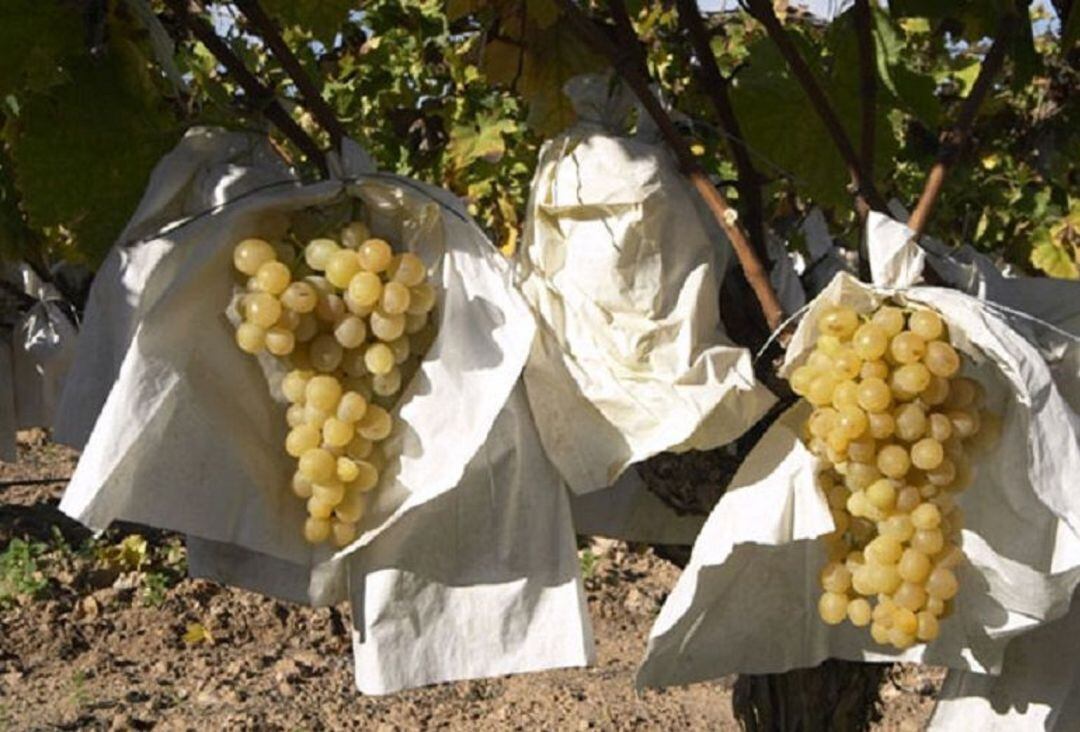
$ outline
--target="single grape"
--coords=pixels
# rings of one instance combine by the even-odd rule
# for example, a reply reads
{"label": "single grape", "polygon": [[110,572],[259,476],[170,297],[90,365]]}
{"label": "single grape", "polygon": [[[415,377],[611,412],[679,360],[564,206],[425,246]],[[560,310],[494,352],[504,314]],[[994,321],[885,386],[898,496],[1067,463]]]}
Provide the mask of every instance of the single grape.
{"label": "single grape", "polygon": [[858,384],[854,381],[850,379],[844,379],[836,384],[832,396],[832,405],[838,409],[845,406],[858,409]]}
{"label": "single grape", "polygon": [[336,417],[330,417],[324,422],[322,430],[322,440],[327,446],[334,447],[345,447],[352,440],[355,433],[355,427],[353,423],[341,420]]}
{"label": "single grape", "polygon": [[396,393],[400,390],[402,382],[402,376],[400,370],[395,367],[385,374],[375,374],[372,378],[372,388],[376,395],[383,396],[390,396]]}
{"label": "single grape", "polygon": [[311,482],[299,472],[295,472],[291,481],[291,491],[298,497],[305,500],[311,497],[313,488]]}
{"label": "single grape", "polygon": [[383,341],[392,341],[402,336],[404,332],[405,322],[405,316],[401,314],[391,314],[378,308],[370,314],[370,327],[373,334],[379,339]]}
{"label": "single grape", "polygon": [[903,404],[894,411],[895,433],[898,438],[906,442],[912,442],[917,440],[925,434],[927,427],[927,419],[922,407],[916,404]]}
{"label": "single grape", "polygon": [[919,396],[922,402],[928,406],[937,406],[943,404],[947,398],[949,393],[949,384],[947,379],[937,376],[932,375],[929,383]]}
{"label": "single grape", "polygon": [[306,501],[306,506],[309,516],[320,519],[328,519],[332,514],[335,506],[322,500],[313,495]]}
{"label": "single grape", "polygon": [[319,320],[329,323],[336,323],[348,312],[343,300],[338,294],[320,295],[315,311],[315,313]]}
{"label": "single grape", "polygon": [[318,375],[310,378],[305,387],[306,402],[317,408],[327,412],[334,412],[342,395],[342,388],[337,379],[331,376]]}
{"label": "single grape", "polygon": [[359,475],[359,469],[355,461],[349,457],[340,455],[337,459],[336,476],[339,480],[346,484],[353,482]]}
{"label": "single grape", "polygon": [[895,421],[891,414],[883,412],[879,413],[871,412],[868,416],[868,427],[870,436],[877,440],[887,439],[895,433]]}
{"label": "single grape", "polygon": [[944,405],[947,409],[964,409],[973,404],[978,393],[978,389],[972,380],[964,377],[960,377],[950,381],[949,388],[949,393]]}
{"label": "single grape", "polygon": [[391,349],[394,354],[395,363],[399,365],[403,364],[410,357],[410,343],[408,337],[401,337],[392,341],[387,344]]}
{"label": "single grape", "polygon": [[290,309],[283,307],[282,312],[274,327],[286,329],[291,332],[295,331],[300,324],[301,319],[301,315]]}
{"label": "single grape", "polygon": [[359,248],[359,246],[371,236],[369,228],[363,221],[353,221],[343,227],[340,233],[340,237],[341,241],[344,246],[354,250]]}
{"label": "single grape", "polygon": [[362,437],[374,441],[385,439],[389,434],[392,428],[392,419],[390,413],[378,405],[370,404],[364,416],[357,425],[357,431]]}
{"label": "single grape", "polygon": [[319,430],[312,426],[307,424],[303,424],[292,429],[287,435],[285,445],[287,454],[298,458],[309,450],[319,447],[320,441],[320,435]]}
{"label": "single grape", "polygon": [[291,404],[286,411],[286,422],[291,427],[296,427],[306,423],[305,416],[305,409],[303,405],[299,404]]}
{"label": "single grape", "polygon": [[805,395],[806,400],[816,406],[822,406],[831,403],[833,391],[837,382],[835,378],[830,374],[819,373],[811,382]]}
{"label": "single grape", "polygon": [[315,482],[313,485],[313,497],[320,501],[333,506],[338,505],[343,499],[345,495],[345,490],[344,486],[336,477],[336,462],[335,467],[329,478],[323,482]]}
{"label": "single grape", "polygon": [[850,349],[844,348],[839,351],[833,358],[834,375],[844,379],[853,379],[859,375],[862,365],[862,359]]}
{"label": "single grape", "polygon": [[852,341],[852,347],[857,355],[867,361],[876,361],[884,356],[888,345],[889,337],[882,328],[872,323],[865,323],[855,331]]}
{"label": "single grape", "polygon": [[892,594],[899,586],[902,580],[896,564],[880,564],[869,562],[866,566],[870,574],[870,583],[875,588],[877,593]]}
{"label": "single grape", "polygon": [[931,341],[941,337],[944,331],[944,327],[941,319],[939,315],[931,310],[925,309],[919,309],[912,313],[908,319],[908,329],[926,341]]}
{"label": "single grape", "polygon": [[915,530],[909,516],[902,513],[890,516],[879,525],[879,531],[882,536],[888,536],[900,542],[906,542],[914,535]]}
{"label": "single grape", "polygon": [[351,488],[346,494],[345,498],[334,510],[335,517],[342,521],[355,524],[360,521],[364,514],[366,509],[366,499],[363,494]]}
{"label": "single grape", "polygon": [[958,590],[958,582],[952,570],[944,567],[937,567],[932,570],[926,580],[925,587],[928,595],[945,600],[952,599],[956,594]]}
{"label": "single grape", "polygon": [[974,436],[978,431],[980,426],[977,412],[957,409],[946,413],[952,424],[954,433],[961,439],[968,439]]}
{"label": "single grape", "polygon": [[344,422],[350,423],[354,423],[360,420],[366,411],[368,406],[367,400],[360,394],[354,391],[350,391],[343,394],[338,405],[336,414],[338,419]]}
{"label": "single grape", "polygon": [[848,490],[855,491],[864,490],[881,478],[881,474],[874,464],[861,462],[849,462],[847,472],[844,477],[844,485]]}
{"label": "single grape", "polygon": [[820,576],[821,587],[824,591],[842,594],[847,592],[851,585],[851,573],[842,563],[836,562],[829,562],[822,570]]}
{"label": "single grape", "polygon": [[346,447],[345,451],[347,456],[353,459],[354,461],[367,459],[371,454],[373,447],[373,443],[369,440],[356,434],[353,439]]}
{"label": "single grape", "polygon": [[848,599],[845,595],[829,592],[824,592],[819,601],[819,614],[823,621],[830,625],[836,625],[842,622],[847,616],[847,611]]}
{"label": "single grape", "polygon": [[366,369],[371,373],[375,375],[382,375],[390,373],[394,368],[394,360],[393,351],[384,343],[377,343],[368,347],[364,353],[364,361]]}
{"label": "single grape", "polygon": [[931,372],[921,363],[901,365],[893,374],[893,381],[900,389],[907,393],[918,394],[928,387],[931,381]]}
{"label": "single grape", "polygon": [[281,305],[279,300],[271,294],[259,292],[248,295],[245,299],[244,304],[245,317],[248,321],[265,329],[273,326],[281,315]]}
{"label": "single grape", "polygon": [[265,332],[265,347],[267,351],[273,355],[280,356],[284,356],[290,354],[293,350],[295,346],[295,336],[293,332],[284,328],[278,327],[273,327]]}
{"label": "single grape", "polygon": [[926,342],[917,335],[909,331],[904,331],[891,338],[889,349],[889,353],[899,364],[910,364],[919,361],[926,352]]}
{"label": "single grape", "polygon": [[938,466],[932,470],[927,471],[926,477],[929,482],[934,485],[943,488],[950,487],[957,475],[957,471],[954,462],[948,458],[944,458]]}
{"label": "single grape", "polygon": [[390,271],[390,276],[394,281],[399,282],[408,287],[414,287],[422,283],[426,277],[426,268],[422,260],[413,253],[407,252],[402,254]]}
{"label": "single grape", "polygon": [[236,245],[233,251],[233,260],[235,268],[242,273],[249,276],[254,276],[262,265],[275,260],[277,255],[273,247],[265,240],[253,238],[243,240]]}
{"label": "single grape", "polygon": [[810,384],[818,376],[818,371],[807,365],[802,365],[793,370],[790,377],[789,382],[793,391],[800,396],[804,396],[808,393]]}
{"label": "single grape", "polygon": [[927,642],[935,640],[938,636],[940,631],[939,622],[934,613],[928,611],[924,611],[917,614],[917,624],[916,637],[920,640]]}
{"label": "single grape", "polygon": [[888,408],[892,397],[889,387],[882,379],[872,377],[863,380],[858,386],[857,395],[859,406],[871,412],[881,412]]}
{"label": "single grape", "polygon": [[265,345],[265,339],[266,333],[265,329],[250,322],[243,322],[237,328],[235,334],[236,343],[241,350],[250,354],[256,354],[262,351]]}
{"label": "single grape", "polygon": [[371,272],[362,271],[353,276],[348,285],[348,291],[351,298],[358,306],[367,307],[374,307],[382,297],[383,285],[378,275]]}
{"label": "single grape", "polygon": [[378,273],[384,271],[390,265],[393,254],[390,245],[382,239],[373,238],[365,241],[358,249],[359,260],[362,268],[370,272]]}
{"label": "single grape", "polygon": [[960,368],[960,358],[956,351],[950,344],[940,341],[933,341],[927,344],[927,349],[922,361],[933,375],[948,378],[954,375]]}
{"label": "single grape", "polygon": [[898,492],[896,504],[895,508],[897,512],[905,514],[909,513],[915,509],[922,501],[918,488],[908,485],[903,488]]}
{"label": "single grape", "polygon": [[877,450],[877,444],[873,439],[867,436],[864,436],[859,439],[851,441],[848,445],[847,453],[850,460],[860,464],[870,464],[874,463]]}
{"label": "single grape", "polygon": [[416,315],[429,313],[434,307],[436,300],[436,293],[434,288],[430,283],[424,282],[414,287],[410,288],[410,302],[407,313]]}
{"label": "single grape", "polygon": [[855,331],[859,324],[858,314],[852,308],[842,305],[838,305],[825,310],[819,318],[817,324],[820,332],[836,336],[843,339],[849,338]]}
{"label": "single grape", "polygon": [[928,435],[940,443],[945,443],[952,435],[953,431],[952,422],[946,415],[938,413],[934,413],[929,416],[928,423]]}
{"label": "single grape", "polygon": [[319,322],[313,314],[308,313],[301,315],[299,323],[294,333],[296,343],[306,343],[313,339],[319,332]]}
{"label": "single grape", "polygon": [[332,526],[333,540],[336,547],[343,548],[349,545],[356,539],[358,532],[357,527],[355,523],[340,521],[334,521]]}
{"label": "single grape", "polygon": [[356,348],[363,343],[367,335],[367,327],[362,319],[354,315],[346,315],[334,326],[334,336],[337,341],[343,348],[350,349]]}
{"label": "single grape", "polygon": [[941,515],[937,506],[931,503],[923,503],[911,512],[911,520],[916,529],[934,529],[938,527],[941,521]]}
{"label": "single grape", "polygon": [[913,645],[915,641],[915,637],[913,633],[906,633],[900,628],[895,626],[889,630],[889,643],[899,650],[905,650]]}
{"label": "single grape", "polygon": [[291,273],[286,265],[277,261],[267,261],[261,265],[255,275],[256,285],[259,290],[274,296],[281,295],[289,285],[291,280]]}
{"label": "single grape", "polygon": [[349,287],[352,279],[360,270],[360,263],[358,254],[350,249],[343,249],[334,253],[328,258],[326,266],[326,277],[329,282],[339,289],[345,289]]}
{"label": "single grape", "polygon": [[320,409],[309,403],[304,406],[304,422],[313,426],[320,430],[320,435],[322,426],[329,417],[332,416],[331,412]]}
{"label": "single grape", "polygon": [[868,562],[884,565],[892,565],[897,563],[901,557],[903,550],[901,542],[890,536],[879,535],[867,544],[863,551]]}
{"label": "single grape", "polygon": [[428,323],[428,313],[420,313],[416,314],[407,312],[405,318],[406,323],[405,330],[406,334],[414,335],[420,333]]}
{"label": "single grape", "polygon": [[333,477],[336,471],[336,462],[333,456],[326,450],[319,448],[315,448],[307,451],[299,457],[299,471],[313,483],[317,484]]}
{"label": "single grape", "polygon": [[893,613],[893,630],[899,630],[908,635],[914,635],[917,625],[917,620],[914,612],[898,604]]}
{"label": "single grape", "polygon": [[889,375],[890,370],[888,364],[883,361],[878,360],[876,361],[864,361],[860,369],[860,379],[864,380],[874,378],[881,379],[883,382]]}
{"label": "single grape", "polygon": [[899,308],[891,306],[881,306],[873,315],[870,322],[881,329],[890,339],[898,334],[904,329],[905,321],[903,311]]}
{"label": "single grape", "polygon": [[410,305],[411,294],[409,288],[399,282],[390,281],[384,286],[382,292],[380,309],[387,314],[394,315],[404,314]]}
{"label": "single grape", "polygon": [[352,486],[358,491],[362,493],[369,492],[377,486],[379,478],[379,469],[369,460],[358,460],[357,465],[359,473]]}
{"label": "single grape", "polygon": [[870,625],[870,633],[874,641],[879,644],[884,645],[889,643],[890,632],[888,628],[876,622]]}
{"label": "single grape", "polygon": [[906,609],[912,612],[916,612],[923,607],[927,599],[927,595],[923,587],[920,584],[904,581],[897,589],[892,598],[897,605]]}
{"label": "single grape", "polygon": [[886,628],[891,628],[893,624],[893,616],[898,606],[889,597],[879,597],[878,602],[873,609],[872,614],[872,620]]}
{"label": "single grape", "polygon": [[868,424],[867,414],[857,407],[849,406],[838,410],[835,429],[849,440],[857,439],[861,435],[867,430]]}
{"label": "single grape", "polygon": [[332,255],[340,250],[337,243],[331,239],[323,238],[311,240],[304,250],[304,257],[307,264],[312,270],[321,271],[326,269]]}
{"label": "single grape", "polygon": [[305,521],[303,529],[303,534],[306,541],[312,544],[319,544],[324,542],[331,536],[331,522],[325,517],[317,517],[313,515],[308,517]]}
{"label": "single grape", "polygon": [[891,444],[885,446],[879,451],[877,459],[877,467],[885,476],[898,479],[903,477],[907,473],[910,466],[910,459],[906,450],[902,446]]}
{"label": "single grape", "polygon": [[323,333],[313,339],[309,348],[309,352],[312,364],[316,370],[322,373],[329,373],[335,370],[341,364],[344,353],[341,345],[332,335]]}
{"label": "single grape", "polygon": [[915,443],[911,449],[911,461],[914,466],[922,470],[932,470],[938,467],[942,462],[944,458],[944,451],[940,442],[931,438],[924,438]]}
{"label": "single grape", "polygon": [[890,479],[884,478],[876,481],[866,489],[867,499],[874,505],[883,510],[891,510],[895,504],[897,491],[894,483]]}
{"label": "single grape", "polygon": [[904,581],[916,584],[924,583],[931,571],[931,563],[929,557],[916,549],[909,548],[904,550],[897,567],[900,576]]}
{"label": "single grape", "polygon": [[942,551],[944,544],[944,536],[939,528],[933,529],[920,529],[915,532],[911,539],[911,548],[915,549],[929,556],[935,555]]}
{"label": "single grape", "polygon": [[868,625],[871,620],[871,608],[867,600],[861,598],[857,598],[850,601],[847,608],[847,617],[852,624],[857,627],[863,627]]}

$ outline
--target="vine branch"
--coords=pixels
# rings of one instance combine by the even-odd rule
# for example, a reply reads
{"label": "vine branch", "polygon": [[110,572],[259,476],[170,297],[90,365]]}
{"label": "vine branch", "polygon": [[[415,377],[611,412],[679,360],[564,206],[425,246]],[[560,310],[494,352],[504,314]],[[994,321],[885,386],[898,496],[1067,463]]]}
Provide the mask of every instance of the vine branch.
{"label": "vine branch", "polygon": [[197,40],[203,44],[236,80],[246,94],[255,104],[262,114],[304,153],[318,168],[325,177],[328,172],[325,156],[314,141],[298,124],[275,97],[273,92],[253,75],[243,62],[216,33],[209,23],[189,11],[186,0],[163,0],[166,4]]}
{"label": "vine branch", "polygon": [[990,48],[982,63],[980,70],[972,89],[960,108],[955,125],[941,136],[941,146],[937,159],[928,175],[918,202],[907,223],[917,239],[923,232],[943,187],[946,174],[963,150],[970,138],[975,119],[981,106],[992,86],[993,81],[1003,66],[1007,46],[1015,20],[1014,13],[1005,13],[1000,22]]}
{"label": "vine branch", "polygon": [[697,75],[715,110],[726,139],[726,143],[738,173],[737,187],[746,212],[746,227],[752,244],[759,258],[767,259],[764,223],[764,212],[760,185],[762,179],[751,159],[743,137],[741,127],[731,102],[729,91],[729,80],[721,73],[712,50],[709,32],[695,0],[676,0],[679,22],[687,30],[698,64]]}
{"label": "vine branch", "polygon": [[[747,280],[760,304],[765,319],[771,329],[777,329],[782,319],[782,308],[768,278],[768,274],[746,236],[737,223],[737,213],[715,187],[695,160],[685,140],[675,126],[671,118],[649,87],[649,82],[637,53],[637,38],[620,38],[618,43],[614,40],[571,0],[556,0],[576,32],[599,54],[605,56],[638,98],[645,110],[655,122],[682,170],[704,201],[730,240]],[[610,0],[615,13],[626,13],[622,0]]]}
{"label": "vine branch", "polygon": [[871,208],[885,209],[885,202],[862,164],[848,135],[844,129],[826,94],[807,63],[801,56],[777,17],[770,0],[746,0],[746,6],[751,15],[762,23],[768,35],[778,48],[795,78],[805,92],[844,161],[850,175],[856,198],[856,207],[860,215],[865,218]]}
{"label": "vine branch", "polygon": [[276,23],[264,10],[257,0],[233,0],[267,45],[273,55],[296,85],[307,107],[323,129],[329,134],[334,149],[339,149],[345,134],[345,129],[330,106],[322,96],[320,91],[312,79],[305,71],[299,60],[285,42]]}
{"label": "vine branch", "polygon": [[874,181],[874,163],[876,120],[876,104],[877,84],[875,40],[874,42],[872,11],[869,0],[855,0],[853,8],[853,20],[857,37],[860,80],[860,109],[861,113],[860,154],[862,169],[868,180]]}

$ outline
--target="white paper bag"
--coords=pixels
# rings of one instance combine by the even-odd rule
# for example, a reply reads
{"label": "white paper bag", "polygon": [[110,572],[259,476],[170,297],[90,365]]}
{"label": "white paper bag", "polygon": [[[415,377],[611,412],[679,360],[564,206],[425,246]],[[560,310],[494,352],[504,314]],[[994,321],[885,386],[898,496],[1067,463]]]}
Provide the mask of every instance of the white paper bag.
{"label": "white paper bag", "polygon": [[0,325],[0,461],[13,462],[17,459],[16,444],[16,423],[10,329]]}
{"label": "white paper bag", "polygon": [[[799,406],[774,426],[737,472],[733,485],[701,532],[691,562],[658,617],[639,676],[641,685],[663,685],[712,678],[731,672],[771,673],[815,665],[826,658],[917,661],[983,671],[999,671],[1007,641],[1023,632],[1064,615],[1080,575],[1080,495],[1076,491],[1076,476],[1080,475],[1080,425],[1056,387],[1037,350],[980,301],[956,291],[926,287],[906,287],[917,275],[905,257],[916,256],[907,227],[873,213],[868,224],[870,255],[886,258],[871,268],[902,280],[867,286],[842,273],[814,300],[789,345],[783,373],[789,373],[813,348],[816,318],[823,307],[842,302],[867,313],[886,295],[936,308],[948,323],[953,344],[976,360],[973,375],[987,387],[987,408],[1003,417],[1003,430],[996,448],[979,456],[976,481],[958,499],[967,519],[961,542],[969,561],[959,569],[960,589],[953,616],[943,622],[938,640],[897,653],[873,643],[865,628],[826,625],[817,618],[818,574],[825,561],[823,546],[812,538],[833,530],[824,497],[814,486],[815,461],[794,439]],[[780,517],[798,497],[815,495],[808,509],[785,526]],[[781,461],[767,449],[774,440],[786,440],[793,453]],[[748,534],[756,524],[784,527],[763,537]]]}
{"label": "white paper bag", "polygon": [[719,226],[701,208],[697,196],[662,146],[619,135],[613,123],[625,108],[622,88],[602,76],[585,76],[566,85],[581,121],[542,148],[529,202],[523,244],[518,259],[521,287],[539,322],[539,331],[524,376],[543,446],[573,491],[582,493],[610,486],[632,464],[666,450],[708,449],[730,442],[755,423],[774,402],[772,394],[754,380],[749,352],[730,343],[721,329],[717,287],[730,252]]}
{"label": "white paper bag", "polygon": [[[122,355],[97,348],[100,363],[82,363],[83,383],[107,395],[61,509],[96,528],[120,517],[189,534],[190,572],[292,601],[323,605],[351,599],[355,613],[358,686],[377,694],[442,680],[583,664],[592,658],[592,640],[584,609],[566,490],[539,445],[519,379],[534,333],[531,315],[513,286],[508,266],[451,195],[398,176],[365,173],[366,159],[350,144],[334,165],[344,179],[300,187],[293,182],[259,187],[208,210],[182,205],[186,220],[150,242],[153,254],[118,258],[114,275],[95,287],[101,314],[87,313],[99,331],[110,327],[105,312],[120,312],[120,325],[105,341]],[[352,546],[338,552],[308,547],[300,537],[304,508],[288,491],[289,461],[283,450],[284,406],[270,400],[265,376],[258,363],[237,349],[224,311],[232,295],[231,252],[234,241],[259,231],[259,223],[311,205],[325,210],[351,197],[363,200],[372,230],[415,251],[428,265],[439,290],[439,334],[394,412],[397,427],[385,445],[393,460]],[[168,157],[157,170],[158,188],[187,198],[189,188],[171,179],[212,168],[215,147],[202,163]],[[111,389],[102,389],[112,364],[119,363]],[[152,206],[139,208],[149,221],[159,218]],[[228,178],[231,186],[245,183],[243,174]],[[455,652],[436,659],[450,641]]]}

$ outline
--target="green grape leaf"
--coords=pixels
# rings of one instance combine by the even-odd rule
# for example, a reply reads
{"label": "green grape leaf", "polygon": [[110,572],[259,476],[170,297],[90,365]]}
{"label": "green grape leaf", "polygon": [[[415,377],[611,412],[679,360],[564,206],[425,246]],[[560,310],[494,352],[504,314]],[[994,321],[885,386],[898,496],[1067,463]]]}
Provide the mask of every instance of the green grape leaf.
{"label": "green grape leaf", "polygon": [[25,85],[32,89],[42,89],[62,79],[58,61],[67,54],[81,49],[83,45],[83,31],[79,22],[80,14],[62,5],[58,0],[3,0],[0,4],[0,99]]}
{"label": "green grape leaf", "polygon": [[330,42],[348,18],[349,11],[358,6],[353,0],[263,0],[263,7],[280,25],[291,27],[298,27],[310,31],[315,38],[324,42]]}
{"label": "green grape leaf", "polygon": [[885,12],[875,8],[873,14],[873,28],[878,76],[882,85],[899,101],[903,108],[931,128],[938,127],[941,115],[941,107],[935,95],[936,83],[932,75],[916,72],[907,64],[912,56],[903,35],[895,26],[892,20]]}
{"label": "green grape leaf", "polygon": [[1062,19],[1062,30],[1061,47],[1066,50],[1070,50],[1080,39],[1080,4],[1074,1],[1067,19]]}
{"label": "green grape leaf", "polygon": [[30,222],[35,227],[61,226],[69,230],[79,242],[80,253],[93,263],[102,258],[140,198],[149,173],[160,156],[171,147],[180,131],[153,88],[147,86],[145,59],[140,58],[134,49],[115,40],[105,57],[73,67],[69,83],[26,97],[11,143],[16,178]]}
{"label": "green grape leaf", "polygon": [[950,0],[946,3],[939,0],[889,0],[889,12],[896,17],[923,17],[929,19],[932,25],[939,25],[945,21],[953,21],[960,24],[962,37],[969,41],[975,41],[994,34],[1000,18],[1012,0]]}
{"label": "green grape leaf", "polygon": [[480,113],[473,123],[454,126],[451,132],[448,152],[455,166],[460,169],[468,167],[474,160],[483,159],[489,162],[497,162],[506,151],[504,134],[514,133],[517,126],[513,119],[500,118],[496,115]]}
{"label": "green grape leaf", "polygon": [[1033,266],[1050,276],[1068,279],[1080,279],[1080,269],[1075,258],[1062,246],[1052,241],[1048,236],[1040,242],[1034,245],[1031,251],[1030,260]]}

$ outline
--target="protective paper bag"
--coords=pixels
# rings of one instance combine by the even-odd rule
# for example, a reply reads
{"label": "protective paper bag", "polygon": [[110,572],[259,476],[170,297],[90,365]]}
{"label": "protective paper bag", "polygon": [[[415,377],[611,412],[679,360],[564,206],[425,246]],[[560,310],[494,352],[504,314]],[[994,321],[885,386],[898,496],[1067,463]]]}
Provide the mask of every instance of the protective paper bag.
{"label": "protective paper bag", "polygon": [[542,147],[528,207],[523,244],[518,259],[520,285],[540,325],[524,377],[543,445],[573,491],[583,493],[611,485],[632,464],[666,450],[711,449],[737,438],[771,406],[775,397],[754,380],[749,352],[730,343],[722,331],[717,290],[730,252],[719,226],[699,208],[697,197],[663,147],[620,135],[612,121],[624,122],[623,90],[603,76],[584,76],[566,85],[580,122]]}
{"label": "protective paper bag", "polygon": [[0,461],[13,462],[17,459],[16,444],[16,424],[10,329],[0,325]]}
{"label": "protective paper bag", "polygon": [[631,542],[688,546],[693,544],[705,521],[705,515],[679,514],[649,489],[635,468],[629,468],[609,489],[581,494],[572,494],[570,501],[575,532],[584,536],[599,536]]}
{"label": "protective paper bag", "polygon": [[[958,499],[967,519],[961,542],[969,561],[959,571],[961,586],[953,616],[942,623],[941,636],[933,643],[895,652],[873,643],[866,630],[846,624],[830,628],[817,618],[818,574],[825,561],[823,546],[809,539],[833,530],[825,499],[812,483],[815,469],[791,456],[782,461],[766,452],[770,440],[788,439],[790,449],[800,452],[792,431],[805,416],[793,411],[769,431],[735,476],[735,487],[761,499],[738,514],[723,499],[701,532],[691,562],[658,617],[639,676],[640,685],[662,685],[706,679],[733,672],[771,673],[815,665],[826,658],[917,661],[990,672],[999,671],[1006,642],[1020,633],[1064,615],[1080,575],[1080,496],[1074,488],[1080,471],[1080,424],[1060,394],[1038,352],[1000,317],[975,298],[955,291],[928,287],[893,288],[891,281],[869,286],[841,273],[812,303],[788,347],[785,375],[807,356],[816,338],[816,319],[822,308],[841,302],[867,313],[886,295],[936,308],[948,323],[953,344],[975,360],[970,373],[987,387],[986,407],[1003,417],[1002,435],[993,449],[978,455],[976,481]],[[911,233],[902,225],[874,214],[868,225],[871,256],[883,254],[892,265],[871,269],[909,278],[913,272],[903,261]],[[775,525],[793,498],[777,499],[774,490],[782,496],[815,494],[814,510],[792,522],[803,529],[771,534],[764,540],[745,538],[746,524]]]}
{"label": "protective paper bag", "polygon": [[[94,302],[122,315],[119,331],[106,336],[120,356],[98,349],[100,363],[85,363],[86,384],[106,384],[112,363],[119,363],[103,409],[61,508],[94,527],[120,517],[188,533],[190,572],[292,601],[323,604],[352,600],[357,638],[357,682],[362,690],[378,693],[444,680],[582,664],[592,659],[592,641],[583,603],[567,495],[536,436],[519,378],[534,332],[529,311],[514,290],[507,265],[448,194],[400,177],[363,173],[367,161],[354,145],[333,161],[343,179],[301,188],[291,181],[252,190],[231,203],[204,209],[202,199],[180,206],[187,221],[158,236],[154,254],[117,263],[115,276],[100,283]],[[326,211],[350,197],[364,201],[372,230],[417,251],[440,284],[439,335],[395,412],[398,426],[386,444],[402,458],[389,469],[393,483],[381,486],[356,543],[342,552],[308,548],[299,537],[303,510],[284,485],[292,471],[283,452],[284,406],[270,401],[260,364],[236,350],[224,311],[232,295],[231,244],[267,220],[312,205]],[[214,147],[203,162],[169,158],[157,170],[158,187],[188,198],[187,186],[172,182],[171,164],[183,180],[214,165]],[[103,313],[87,319],[103,331],[110,325]],[[248,180],[240,173],[228,183],[241,186]],[[157,217],[151,206],[144,209],[149,221]]]}

